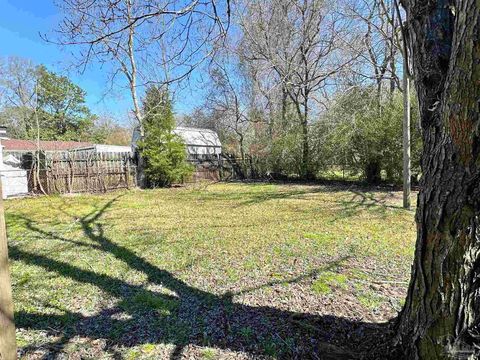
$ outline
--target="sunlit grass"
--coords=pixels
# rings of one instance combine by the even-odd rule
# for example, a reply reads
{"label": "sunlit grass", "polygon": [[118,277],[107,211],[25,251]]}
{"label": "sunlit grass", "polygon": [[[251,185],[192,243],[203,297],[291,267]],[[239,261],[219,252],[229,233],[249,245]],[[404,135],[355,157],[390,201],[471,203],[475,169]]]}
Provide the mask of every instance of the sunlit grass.
{"label": "sunlit grass", "polygon": [[[404,283],[408,278],[415,234],[413,211],[402,210],[399,195],[386,192],[366,192],[317,186],[285,186],[262,184],[216,184],[211,186],[111,193],[104,195],[84,195],[72,197],[45,197],[6,201],[6,208],[15,308],[21,327],[18,336],[20,347],[40,345],[50,336],[29,320],[29,314],[57,315],[45,320],[50,328],[75,330],[74,324],[83,316],[93,316],[105,309],[116,307],[121,311],[117,316],[129,319],[137,313],[147,312],[154,314],[164,333],[163,341],[167,344],[187,341],[191,324],[181,319],[182,299],[175,284],[165,282],[155,283],[150,267],[169,274],[190,287],[215,297],[228,293],[242,301],[241,294],[246,288],[268,297],[270,287],[278,284],[288,291],[293,279],[299,277],[306,282],[305,291],[311,297],[354,295],[367,312],[377,308],[389,300],[368,287],[368,283],[379,273]],[[136,354],[157,354],[154,343],[123,350],[126,358],[135,358]],[[268,339],[259,339],[265,354],[276,354],[279,345]],[[253,332],[248,325],[239,328],[238,338],[253,342]],[[112,327],[107,338],[116,339],[124,336],[125,329]],[[209,350],[206,338],[206,349],[201,353],[203,358],[212,358],[216,352]]]}

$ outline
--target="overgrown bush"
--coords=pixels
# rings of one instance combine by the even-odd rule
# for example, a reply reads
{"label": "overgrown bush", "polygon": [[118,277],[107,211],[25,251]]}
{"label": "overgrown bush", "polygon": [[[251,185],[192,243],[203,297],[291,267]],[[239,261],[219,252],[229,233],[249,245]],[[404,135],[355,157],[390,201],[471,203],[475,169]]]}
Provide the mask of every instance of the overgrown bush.
{"label": "overgrown bush", "polygon": [[[400,182],[402,178],[403,158],[402,134],[403,112],[403,95],[399,92],[378,94],[373,88],[355,88],[339,97],[333,106],[319,121],[314,127],[313,136],[316,153],[314,157],[319,160],[324,168],[329,166],[324,161],[330,162],[330,166],[337,165],[343,165],[351,170],[362,174],[366,181],[373,183],[378,182],[381,178],[391,182]],[[411,141],[412,153],[412,173],[419,174],[420,168],[421,138],[418,125],[419,115],[414,97],[412,101]]]}
{"label": "overgrown bush", "polygon": [[272,172],[289,176],[297,175],[301,173],[302,157],[301,136],[299,128],[292,127],[291,131],[279,132],[272,137],[270,145],[270,152],[268,158],[269,167]]}

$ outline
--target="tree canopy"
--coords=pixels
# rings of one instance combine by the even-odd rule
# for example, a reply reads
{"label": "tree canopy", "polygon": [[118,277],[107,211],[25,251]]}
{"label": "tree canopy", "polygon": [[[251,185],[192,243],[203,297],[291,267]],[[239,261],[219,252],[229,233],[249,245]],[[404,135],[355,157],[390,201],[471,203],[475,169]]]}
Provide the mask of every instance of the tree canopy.
{"label": "tree canopy", "polygon": [[61,76],[47,70],[45,66],[37,67],[38,79],[36,88],[38,100],[38,106],[37,111],[40,121],[40,133],[42,139],[61,140],[88,139],[94,127],[97,117],[93,115],[85,104],[86,92],[65,76]]}
{"label": "tree canopy", "polygon": [[[86,92],[66,76],[58,74],[49,70],[43,65],[34,65],[31,61],[20,58],[7,58],[0,68],[1,75],[0,84],[0,123],[7,126],[11,137],[23,139],[36,139],[37,135],[43,140],[61,140],[88,141],[99,143],[106,141],[115,129],[122,129],[117,124],[104,120],[92,113],[86,103]],[[130,143],[123,138],[113,142]]]}

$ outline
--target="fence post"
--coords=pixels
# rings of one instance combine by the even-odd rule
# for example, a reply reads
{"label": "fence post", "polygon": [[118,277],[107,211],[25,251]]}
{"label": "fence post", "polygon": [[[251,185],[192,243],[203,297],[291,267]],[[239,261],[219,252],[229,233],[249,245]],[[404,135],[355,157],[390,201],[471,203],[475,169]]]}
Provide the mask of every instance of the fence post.
{"label": "fence post", "polygon": [[106,180],[106,176],[108,176],[108,162],[107,162],[105,153],[101,153],[101,161],[100,165],[101,171],[101,175],[103,190],[103,192],[107,192]]}
{"label": "fence post", "polygon": [[90,156],[88,153],[85,157],[85,163],[84,161],[85,166],[85,170],[86,176],[85,181],[87,190],[85,191],[90,192],[91,186],[91,181],[89,165],[89,160]]}
{"label": "fence post", "polygon": [[8,251],[4,212],[3,198],[1,186],[1,180],[0,183],[0,360],[12,360],[16,359],[16,344],[13,305],[11,285],[8,261]]}
{"label": "fence post", "polygon": [[47,194],[51,194],[50,178],[51,174],[51,173],[47,166],[47,160],[45,160],[45,167],[44,171],[47,185]]}
{"label": "fence post", "polygon": [[125,162],[125,168],[124,166],[125,171],[125,175],[126,181],[127,189],[130,189],[130,161],[128,155],[125,155],[123,158]]}

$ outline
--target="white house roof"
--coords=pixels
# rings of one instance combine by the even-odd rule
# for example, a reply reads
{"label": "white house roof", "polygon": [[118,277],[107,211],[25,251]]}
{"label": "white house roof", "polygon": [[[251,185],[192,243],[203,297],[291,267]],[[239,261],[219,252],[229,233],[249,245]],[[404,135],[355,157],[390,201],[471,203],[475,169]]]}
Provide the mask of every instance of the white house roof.
{"label": "white house roof", "polygon": [[183,127],[177,127],[173,132],[182,138],[186,145],[189,146],[215,147],[221,147],[221,143],[217,133],[213,131],[208,129],[204,129]]}

